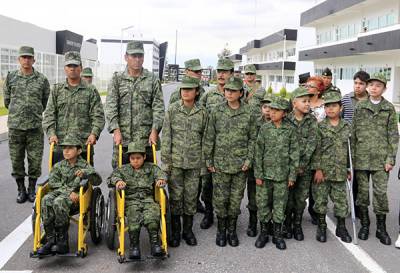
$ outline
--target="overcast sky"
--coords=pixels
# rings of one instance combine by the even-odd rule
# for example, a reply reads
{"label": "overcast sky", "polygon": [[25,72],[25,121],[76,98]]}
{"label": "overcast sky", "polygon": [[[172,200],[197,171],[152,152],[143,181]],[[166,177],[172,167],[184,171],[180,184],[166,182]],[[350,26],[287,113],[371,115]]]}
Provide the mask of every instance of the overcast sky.
{"label": "overcast sky", "polygon": [[168,41],[169,45],[167,56],[170,64],[174,62],[175,44],[175,30],[178,29],[178,51],[177,62],[181,64],[187,59],[198,57],[202,62],[202,66],[215,65],[218,54],[226,44],[234,54],[249,41],[256,38],[261,38],[284,28],[294,28],[299,27],[300,13],[310,8],[322,0],[280,0],[276,1],[260,0],[185,0],[145,0],[139,1],[135,0],[91,1],[74,0],[64,1],[52,1],[48,0],[36,1],[21,0],[19,1],[2,1],[0,11],[3,15],[34,24],[52,30],[62,30],[67,29],[83,35],[84,39],[93,38],[97,39],[99,44],[101,38],[120,38],[122,28],[133,25],[134,27],[124,32],[124,38],[140,37],[154,39],[160,42]]}

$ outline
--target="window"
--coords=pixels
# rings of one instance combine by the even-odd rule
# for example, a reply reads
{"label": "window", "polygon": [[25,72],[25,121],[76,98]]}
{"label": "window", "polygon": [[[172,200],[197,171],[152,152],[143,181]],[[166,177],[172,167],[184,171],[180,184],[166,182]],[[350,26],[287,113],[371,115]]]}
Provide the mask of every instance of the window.
{"label": "window", "polygon": [[391,25],[395,24],[395,17],[394,13],[391,13],[385,16],[387,17],[386,21],[387,19],[387,24],[388,26]]}
{"label": "window", "polygon": [[286,76],[285,79],[286,79],[286,83],[293,84],[294,82],[294,76]]}
{"label": "window", "polygon": [[273,75],[269,75],[268,78],[269,82],[274,82],[275,80],[275,76]]}
{"label": "window", "polygon": [[282,76],[276,76],[276,82],[280,82],[281,84],[282,80]]}

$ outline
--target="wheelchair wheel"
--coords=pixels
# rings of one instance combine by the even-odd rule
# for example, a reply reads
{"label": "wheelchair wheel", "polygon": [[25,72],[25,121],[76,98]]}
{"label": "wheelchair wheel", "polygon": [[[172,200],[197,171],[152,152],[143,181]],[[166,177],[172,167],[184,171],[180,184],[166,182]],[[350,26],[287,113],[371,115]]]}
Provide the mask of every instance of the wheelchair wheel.
{"label": "wheelchair wheel", "polygon": [[90,212],[90,232],[92,241],[94,244],[98,244],[101,242],[102,238],[102,227],[103,223],[104,207],[104,198],[101,192],[101,188],[95,188],[94,187],[91,201]]}
{"label": "wheelchair wheel", "polygon": [[111,189],[109,193],[108,199],[105,208],[105,218],[104,225],[105,237],[107,245],[110,250],[114,250],[115,246],[116,221],[116,201],[115,190]]}

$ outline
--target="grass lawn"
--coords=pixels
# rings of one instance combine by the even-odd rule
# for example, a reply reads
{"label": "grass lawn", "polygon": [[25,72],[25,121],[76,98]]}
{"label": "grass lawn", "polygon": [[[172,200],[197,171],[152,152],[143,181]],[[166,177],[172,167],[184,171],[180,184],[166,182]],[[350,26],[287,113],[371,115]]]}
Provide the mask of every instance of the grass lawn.
{"label": "grass lawn", "polygon": [[7,115],[8,114],[8,110],[4,107],[0,107],[0,116]]}

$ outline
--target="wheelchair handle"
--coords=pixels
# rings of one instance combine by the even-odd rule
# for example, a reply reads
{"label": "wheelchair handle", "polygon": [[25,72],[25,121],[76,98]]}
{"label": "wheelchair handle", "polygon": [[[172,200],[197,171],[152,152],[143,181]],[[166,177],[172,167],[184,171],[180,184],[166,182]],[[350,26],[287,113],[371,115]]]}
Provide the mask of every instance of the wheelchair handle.
{"label": "wheelchair handle", "polygon": [[85,187],[88,185],[89,181],[88,179],[82,179],[80,182],[80,186]]}
{"label": "wheelchair handle", "polygon": [[50,144],[49,157],[48,165],[49,173],[52,169],[53,158],[54,150],[55,142],[53,142]]}

